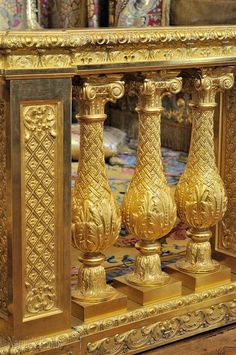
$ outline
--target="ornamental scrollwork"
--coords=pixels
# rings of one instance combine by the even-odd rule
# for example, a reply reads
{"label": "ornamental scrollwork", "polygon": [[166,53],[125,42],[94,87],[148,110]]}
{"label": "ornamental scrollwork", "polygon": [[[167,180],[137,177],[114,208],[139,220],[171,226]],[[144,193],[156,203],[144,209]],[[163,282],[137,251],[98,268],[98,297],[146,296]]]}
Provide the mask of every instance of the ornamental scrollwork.
{"label": "ornamental scrollwork", "polygon": [[[174,59],[178,61],[182,61],[203,58],[230,58],[236,55],[235,39],[236,35],[235,28],[229,27],[220,29],[215,27],[203,30],[193,29],[158,29],[152,28],[148,29],[113,29],[87,32],[81,29],[74,31],[32,32],[20,33],[4,32],[0,39],[0,47],[4,52],[4,58],[0,58],[0,65],[2,69],[51,68],[68,68],[73,69],[76,73],[76,67],[91,64],[139,63],[155,61],[169,61]],[[52,53],[51,49],[57,49],[56,53]],[[23,49],[23,55],[19,52]]]}
{"label": "ornamental scrollwork", "polygon": [[[39,283],[36,287],[33,287],[28,293],[26,299],[26,311],[30,314],[35,314],[48,311],[54,308],[55,305],[56,295],[55,289],[53,285],[45,284],[42,281],[40,285]],[[30,287],[30,286],[27,282],[26,284],[26,288]]]}
{"label": "ornamental scrollwork", "polygon": [[23,109],[24,123],[26,132],[25,133],[25,137],[26,141],[28,141],[32,132],[36,133],[36,134],[39,138],[42,137],[45,131],[49,131],[49,133],[53,136],[51,137],[56,137],[55,125],[56,115],[55,106],[47,105],[36,105],[32,106],[28,106]]}
{"label": "ornamental scrollwork", "polygon": [[222,324],[222,320],[224,323],[236,321],[235,320],[236,301],[232,301],[215,305],[214,305],[209,308],[203,308],[199,310],[189,312],[185,314],[163,321],[139,328],[133,329],[121,334],[118,334],[112,337],[108,337],[92,343],[88,343],[87,348],[88,353],[92,355],[118,355],[128,353],[129,351],[140,350],[145,347],[156,347],[162,345],[171,341],[175,341],[184,336],[189,336],[196,333],[199,329],[210,329]]}
{"label": "ornamental scrollwork", "polygon": [[[90,334],[105,330],[108,330],[118,326],[128,324],[131,322],[144,320],[144,318],[162,314],[165,312],[169,311],[182,309],[193,304],[197,304],[206,300],[213,300],[218,297],[230,294],[236,291],[236,283],[231,283],[233,284],[226,285],[199,293],[181,297],[181,299],[169,300],[162,304],[146,306],[141,309],[131,311],[119,316],[115,316],[107,319],[76,327],[75,328],[78,332],[80,337]],[[231,312],[236,311],[233,305],[233,307]]]}

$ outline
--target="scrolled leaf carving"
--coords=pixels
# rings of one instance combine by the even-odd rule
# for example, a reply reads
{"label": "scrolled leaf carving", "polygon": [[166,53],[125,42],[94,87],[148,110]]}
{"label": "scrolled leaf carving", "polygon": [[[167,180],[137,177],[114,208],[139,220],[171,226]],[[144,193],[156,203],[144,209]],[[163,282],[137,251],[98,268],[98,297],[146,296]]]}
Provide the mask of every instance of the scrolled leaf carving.
{"label": "scrolled leaf carving", "polygon": [[207,329],[207,328],[211,329],[222,324],[222,321],[226,323],[231,322],[235,319],[235,312],[236,303],[231,301],[214,305],[209,308],[202,308],[196,311],[192,311],[187,313],[164,321],[160,321],[150,325],[130,330],[121,334],[105,338],[87,345],[87,350],[90,355],[118,355],[126,353],[133,350],[140,351],[146,346],[146,347],[150,346],[155,347],[163,345],[171,341],[175,341],[183,337],[189,336],[197,333],[195,332],[203,328]]}

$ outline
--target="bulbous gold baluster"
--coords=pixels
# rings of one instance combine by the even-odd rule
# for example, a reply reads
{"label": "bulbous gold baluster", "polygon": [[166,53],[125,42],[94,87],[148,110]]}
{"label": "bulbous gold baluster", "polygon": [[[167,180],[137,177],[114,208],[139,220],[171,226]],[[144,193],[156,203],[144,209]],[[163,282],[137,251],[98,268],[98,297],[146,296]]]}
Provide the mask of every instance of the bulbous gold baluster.
{"label": "bulbous gold baluster", "polygon": [[72,291],[72,296],[75,300],[91,302],[96,302],[108,299],[114,296],[114,289],[106,284],[105,272],[104,268],[101,264],[105,258],[102,252],[116,241],[119,234],[121,221],[120,210],[114,199],[109,186],[105,165],[103,143],[103,126],[106,115],[104,112],[106,102],[110,101],[114,102],[124,95],[124,83],[120,80],[121,76],[115,75],[109,76],[91,76],[83,79],[83,85],[78,88],[79,118],[81,123],[80,128],[81,132],[79,168],[78,169],[78,175],[73,193],[72,210],[73,234],[72,233],[73,245],[83,253],[79,259],[82,264],[79,270],[78,281],[78,286]]}
{"label": "bulbous gold baluster", "polygon": [[169,92],[176,93],[180,91],[182,84],[182,78],[176,78],[177,72],[166,73],[165,71],[158,73],[151,73],[145,74],[145,79],[139,83],[131,83],[131,91],[135,91],[139,100],[137,110],[139,117],[139,134],[137,158],[137,164],[134,175],[131,182],[122,204],[122,218],[129,232],[141,239],[136,243],[136,247],[140,252],[136,259],[134,273],[127,275],[127,280],[131,283],[143,286],[151,286],[163,284],[169,281],[169,276],[161,270],[160,254],[160,244],[156,241],[169,232],[176,220],[176,207],[171,192],[164,175],[161,157],[160,136],[160,124],[162,108],[162,95]]}
{"label": "bulbous gold baluster", "polygon": [[192,113],[192,133],[190,151],[186,168],[178,184],[175,195],[179,216],[182,221],[192,228],[186,233],[191,239],[187,246],[186,259],[181,259],[175,264],[178,268],[191,273],[205,273],[217,270],[219,266],[218,262],[212,259],[211,252],[211,246],[209,240],[212,235],[210,228],[223,218],[227,204],[227,198],[223,182],[217,169],[214,150],[214,135],[213,126],[214,112],[216,105],[215,97],[217,92],[221,90],[230,89],[233,85],[233,74],[229,73],[224,67],[217,69],[205,69],[200,71],[194,81],[193,86],[195,90],[193,94]]}

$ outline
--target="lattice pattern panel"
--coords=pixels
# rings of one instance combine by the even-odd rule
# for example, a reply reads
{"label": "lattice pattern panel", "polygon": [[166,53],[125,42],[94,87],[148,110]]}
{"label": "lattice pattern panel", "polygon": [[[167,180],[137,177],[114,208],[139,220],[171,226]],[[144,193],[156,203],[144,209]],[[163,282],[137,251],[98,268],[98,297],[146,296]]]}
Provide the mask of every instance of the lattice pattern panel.
{"label": "lattice pattern panel", "polygon": [[22,180],[22,191],[24,191],[22,210],[25,214],[24,218],[23,235],[26,243],[25,296],[25,317],[29,317],[57,309],[57,283],[55,278],[56,270],[56,225],[57,221],[56,210],[57,182],[57,161],[56,157],[57,143],[57,133],[58,103],[53,104],[35,105],[21,105],[21,124],[24,143],[23,156],[24,166]]}

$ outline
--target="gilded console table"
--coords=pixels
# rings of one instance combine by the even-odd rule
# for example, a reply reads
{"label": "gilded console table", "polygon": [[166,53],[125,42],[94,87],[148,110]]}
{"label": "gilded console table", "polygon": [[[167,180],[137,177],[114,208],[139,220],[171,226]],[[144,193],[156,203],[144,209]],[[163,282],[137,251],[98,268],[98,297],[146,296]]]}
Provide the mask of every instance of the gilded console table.
{"label": "gilded console table", "polygon": [[[72,78],[76,76],[96,74],[119,74],[173,69],[178,70],[234,66],[236,62],[236,26],[225,27],[128,29],[51,31],[0,32],[0,134],[1,138],[0,171],[1,178],[0,225],[0,325],[1,335],[0,354],[111,354],[134,353],[161,345],[236,321],[235,282],[193,293],[186,290],[183,296],[145,306],[139,306],[133,303],[128,305],[128,311],[124,314],[86,323],[71,317],[70,260],[71,227],[70,156],[70,134]],[[234,119],[236,109],[235,88],[220,96],[219,146],[218,163],[228,191],[229,204],[223,223],[216,226],[216,249],[222,257],[228,255],[232,264],[236,253],[235,199],[236,195],[235,177],[236,126]]]}

